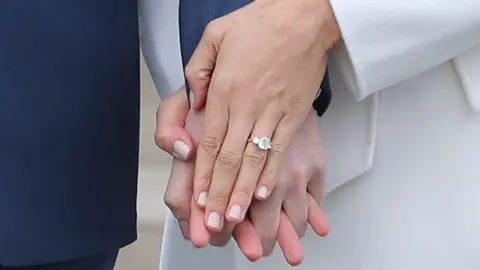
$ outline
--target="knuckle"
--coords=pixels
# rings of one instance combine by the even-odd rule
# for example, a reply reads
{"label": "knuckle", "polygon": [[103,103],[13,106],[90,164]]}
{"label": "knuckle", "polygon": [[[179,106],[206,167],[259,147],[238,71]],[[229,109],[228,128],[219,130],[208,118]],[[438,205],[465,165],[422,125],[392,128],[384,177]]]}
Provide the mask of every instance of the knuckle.
{"label": "knuckle", "polygon": [[198,76],[198,72],[196,70],[192,65],[191,63],[188,63],[185,68],[184,71],[185,75],[187,79],[187,80],[191,80],[196,78]]}
{"label": "knuckle", "polygon": [[267,186],[270,190],[274,187],[276,183],[277,175],[275,172],[270,169],[266,169],[268,170],[265,170],[262,176],[261,181],[262,184]]}
{"label": "knuckle", "polygon": [[207,173],[204,174],[199,176],[195,178],[194,183],[195,183],[195,187],[199,190],[206,190],[209,188],[211,180],[211,174]]}
{"label": "knuckle", "polygon": [[294,181],[298,181],[298,179],[301,179],[303,177],[304,173],[302,168],[300,167],[295,167],[292,171],[292,177]]}
{"label": "knuckle", "polygon": [[207,135],[201,142],[200,146],[203,151],[212,155],[216,155],[219,151],[221,147],[221,140],[215,136]]}
{"label": "knuckle", "polygon": [[240,166],[240,158],[234,153],[230,151],[221,151],[218,158],[218,165],[228,169],[238,169]]}
{"label": "knuckle", "polygon": [[162,149],[165,150],[166,146],[166,143],[167,139],[166,135],[160,132],[156,132],[154,136],[154,141],[157,146]]}
{"label": "knuckle", "polygon": [[249,204],[252,198],[253,194],[253,193],[250,189],[250,187],[241,187],[239,188],[233,192],[232,199],[232,200],[236,202],[240,202],[242,204]]}
{"label": "knuckle", "polygon": [[263,151],[259,149],[255,148],[256,149],[250,149],[244,152],[244,159],[254,164],[260,164],[258,165],[264,164],[264,163],[266,159],[266,153]]}
{"label": "knuckle", "polygon": [[215,79],[216,86],[217,84],[218,86],[218,92],[225,95],[234,91],[236,89],[239,84],[239,79],[235,74],[231,74],[231,72],[222,72],[224,73],[219,73]]}
{"label": "knuckle", "polygon": [[207,204],[208,208],[209,208],[216,211],[223,212],[226,210],[228,201],[228,195],[218,194],[212,194],[214,195],[209,195]]}
{"label": "knuckle", "polygon": [[215,37],[221,34],[222,32],[221,24],[219,19],[214,19],[207,24],[203,33],[203,37],[206,38],[210,38]]}
{"label": "knuckle", "polygon": [[212,194],[212,195],[208,197],[208,201],[217,205],[220,204],[225,204],[225,203],[227,200],[226,195],[218,194]]}
{"label": "knuckle", "polygon": [[284,156],[284,155],[286,151],[286,147],[282,144],[273,144],[272,149],[274,155],[277,156]]}

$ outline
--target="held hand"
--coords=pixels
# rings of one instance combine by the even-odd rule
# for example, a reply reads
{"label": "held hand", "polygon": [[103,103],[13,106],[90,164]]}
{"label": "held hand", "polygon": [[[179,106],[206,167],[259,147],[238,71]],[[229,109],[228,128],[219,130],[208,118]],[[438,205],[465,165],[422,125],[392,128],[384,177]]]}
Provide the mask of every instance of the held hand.
{"label": "held hand", "polygon": [[[250,4],[209,24],[186,69],[186,77],[195,97],[193,107],[198,109],[202,106],[208,93],[205,116],[205,129],[198,147],[194,181],[194,193],[197,206],[206,209],[206,222],[210,231],[219,231],[224,227],[225,215],[229,223],[238,223],[244,219],[253,196],[264,201],[272,192],[292,138],[307,116],[324,74],[326,66],[326,51],[339,36],[337,27],[327,0],[286,1],[257,0]],[[253,143],[247,143],[251,138],[264,136],[272,139],[272,148],[268,151],[263,150]]]}
{"label": "held hand", "polygon": [[[253,261],[259,259],[263,254],[261,241],[269,241],[273,232],[273,243],[262,244],[272,248],[277,240],[288,262],[293,265],[298,264],[303,256],[299,240],[296,231],[296,227],[304,227],[305,219],[299,215],[287,214],[279,209],[277,215],[273,215],[271,220],[264,217],[266,213],[272,213],[271,204],[275,207],[282,205],[282,199],[270,203],[271,199],[277,198],[278,191],[268,200],[258,205],[254,203],[251,207],[256,207],[249,215],[256,220],[254,226],[250,220],[245,220],[236,226],[233,235],[239,247],[248,259]],[[204,212],[194,207],[191,212],[191,199],[194,167],[194,163],[175,159],[173,163],[171,175],[165,196],[165,201],[179,221],[180,228],[185,239],[192,239],[193,244],[200,247],[206,245],[210,238],[210,232],[206,228],[203,222]],[[185,95],[180,91],[162,101],[159,107],[159,112],[165,112],[158,115],[157,129],[156,134],[165,136],[162,141],[174,142],[184,131],[183,126],[186,120],[176,116],[183,115],[187,109],[181,105],[188,105]],[[322,211],[308,194],[303,202],[310,200],[308,206],[308,221],[319,235],[325,235],[328,231],[328,226]],[[187,127],[193,137],[199,137],[202,126],[203,112],[190,112]],[[310,183],[311,191],[317,191],[314,196],[318,203],[321,199],[321,191]],[[323,178],[312,178],[312,182],[318,179],[319,187],[323,185]],[[187,144],[193,147],[193,142],[187,140]],[[213,233],[211,239],[216,238],[218,234]],[[312,153],[311,153],[321,157],[321,152]],[[224,238],[225,234],[222,230],[220,238]],[[272,251],[264,248],[267,255]],[[295,163],[291,163],[288,167],[295,167]],[[163,145],[167,149],[171,149],[171,146]],[[175,132],[166,133],[168,130],[175,130]],[[302,172],[313,171],[301,169]],[[296,179],[306,179],[303,176]],[[304,209],[305,205],[298,207]],[[311,163],[319,165],[323,163]],[[316,122],[315,127],[311,130],[316,130]],[[258,232],[269,232],[263,234]],[[314,158],[308,160],[318,160]],[[219,245],[213,240],[215,245]],[[192,237],[189,236],[192,231]],[[293,195],[297,193],[289,193]],[[181,121],[171,120],[176,119]]]}
{"label": "held hand", "polygon": [[[304,234],[308,223],[319,236],[327,235],[329,228],[324,214],[318,204],[323,200],[324,184],[324,170],[325,162],[323,148],[318,132],[318,126],[315,113],[311,112],[294,137],[291,146],[286,154],[286,159],[278,176],[278,183],[270,197],[264,201],[253,201],[249,211],[249,217],[261,238],[264,256],[272,252],[276,240],[278,241],[287,261],[293,265],[300,264],[302,257],[301,246],[296,244]],[[290,226],[295,233],[291,234],[280,234],[284,226]],[[288,222],[277,222],[280,217],[280,210],[283,216]],[[284,242],[291,243],[289,247],[282,246]],[[289,240],[282,241],[284,237],[289,237]]]}
{"label": "held hand", "polygon": [[[326,236],[329,228],[325,215],[319,205],[323,198],[324,178],[324,167],[325,163],[323,149],[318,132],[318,126],[315,114],[313,110],[294,137],[291,148],[287,153],[286,161],[280,172],[278,184],[269,198],[263,201],[253,201],[247,214],[247,218],[234,227],[233,235],[242,251],[250,260],[254,260],[261,256],[268,256],[272,251],[277,241],[288,263],[295,265],[301,264],[303,254],[299,238],[304,235],[307,225],[310,224],[314,231],[320,236]],[[218,233],[212,233],[210,239],[210,233],[204,223],[204,212],[192,205],[190,223],[190,234],[192,243],[198,247],[203,247],[219,234],[225,235],[225,231],[231,224]],[[195,139],[203,127],[197,123],[202,123],[203,112],[190,111],[186,128]],[[187,175],[193,175],[192,171]]]}
{"label": "held hand", "polygon": [[162,100],[156,111],[157,126],[156,131],[154,136],[154,140],[157,146],[174,157],[185,161],[191,159],[195,151],[193,140],[185,128],[186,121],[189,110],[189,106],[185,92],[185,88],[182,87],[173,94]]}
{"label": "held hand", "polygon": [[189,110],[189,104],[185,93],[185,89],[181,88],[176,92],[162,101],[158,106],[156,115],[157,119],[156,128],[154,139],[158,147],[175,157],[172,167],[170,178],[179,180],[177,181],[169,181],[164,197],[165,204],[169,207],[172,212],[177,219],[182,233],[185,239],[189,239],[190,204],[193,190],[193,182],[188,179],[193,178],[193,166],[189,163],[180,161],[191,160],[195,149],[193,140],[185,128],[186,121]]}

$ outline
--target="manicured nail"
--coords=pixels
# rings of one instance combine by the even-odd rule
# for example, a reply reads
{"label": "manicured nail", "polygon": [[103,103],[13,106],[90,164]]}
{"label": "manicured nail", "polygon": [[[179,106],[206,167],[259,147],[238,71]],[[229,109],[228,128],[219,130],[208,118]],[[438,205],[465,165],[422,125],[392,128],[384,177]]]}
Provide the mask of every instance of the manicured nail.
{"label": "manicured nail", "polygon": [[229,211],[228,216],[231,218],[238,220],[240,220],[242,215],[242,209],[240,205],[236,204],[235,204],[233,205],[232,205]]}
{"label": "manicured nail", "polygon": [[190,89],[189,96],[190,102],[190,106],[194,106],[193,105],[195,98],[194,92],[191,90]]}
{"label": "manicured nail", "polygon": [[220,215],[216,212],[211,212],[208,216],[207,221],[207,225],[213,228],[218,229],[220,228]]}
{"label": "manicured nail", "polygon": [[268,190],[267,186],[263,185],[261,186],[260,187],[257,192],[257,195],[259,198],[266,199],[268,195]]}
{"label": "manicured nail", "polygon": [[186,160],[188,155],[190,151],[190,149],[184,142],[180,141],[175,141],[173,145],[173,152],[179,157],[184,160]]}
{"label": "manicured nail", "polygon": [[201,206],[206,206],[207,194],[207,192],[205,191],[201,192],[200,193],[198,196],[198,204]]}

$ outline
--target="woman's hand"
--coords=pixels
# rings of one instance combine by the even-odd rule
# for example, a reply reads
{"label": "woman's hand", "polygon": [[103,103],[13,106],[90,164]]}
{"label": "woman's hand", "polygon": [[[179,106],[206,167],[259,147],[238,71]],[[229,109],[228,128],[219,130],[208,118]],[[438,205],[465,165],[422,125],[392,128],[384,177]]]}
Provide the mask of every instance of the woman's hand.
{"label": "woman's hand", "polygon": [[[281,1],[257,0],[250,4],[209,24],[186,69],[188,83],[195,96],[193,107],[199,109],[207,98],[204,132],[199,145],[194,181],[194,193],[197,206],[206,208],[206,224],[211,231],[220,231],[224,225],[224,216],[230,223],[237,223],[243,220],[253,196],[264,201],[272,192],[277,180],[277,175],[284,162],[285,153],[290,145],[292,137],[308,115],[324,74],[326,66],[326,51],[340,37],[328,0]],[[260,149],[255,137],[271,139],[271,149]]]}
{"label": "woman's hand", "polygon": [[[270,255],[277,241],[288,263],[295,265],[300,264],[303,258],[303,253],[300,240],[309,224],[319,236],[324,236],[328,233],[329,227],[325,215],[319,205],[323,199],[325,158],[321,139],[319,135],[316,115],[312,110],[292,140],[292,147],[287,152],[286,160],[281,169],[277,186],[268,199],[260,201],[253,201],[247,213],[247,218],[235,226],[227,225],[219,232],[210,233],[204,222],[205,212],[189,202],[191,190],[174,194],[167,191],[165,201],[175,209],[181,209],[181,205],[187,206],[191,214],[189,221],[190,230],[188,235],[193,244],[198,247],[203,247],[210,243],[216,245],[225,245],[233,231],[233,235],[239,247],[248,259],[255,260],[262,256]],[[187,183],[189,188],[193,182],[194,163],[175,160],[170,182],[172,186]],[[186,128],[193,138],[199,138],[203,127],[201,124],[204,116],[203,111],[191,111],[188,117]],[[175,200],[182,203],[178,204],[172,202]],[[183,181],[180,177],[185,177]]]}
{"label": "woman's hand", "polygon": [[[253,261],[270,254],[277,241],[287,261],[293,265],[299,264],[304,256],[299,239],[303,234],[308,222],[317,234],[324,237],[328,232],[328,224],[322,211],[318,204],[323,199],[323,170],[324,162],[323,149],[317,131],[317,123],[313,113],[307,119],[293,142],[296,150],[288,152],[287,163],[282,169],[279,188],[275,190],[269,200],[253,202],[248,218],[234,227],[233,235],[239,247],[248,259]],[[204,211],[191,204],[192,196],[194,164],[191,160],[193,156],[189,155],[186,162],[182,159],[174,159],[171,175],[165,195],[165,202],[178,220],[181,231],[185,238],[192,241],[195,246],[203,247],[209,242],[214,245],[225,245],[232,232],[225,232],[226,228],[218,233],[210,234],[204,223]],[[191,111],[187,120],[188,102],[182,89],[162,101],[157,113],[156,143],[161,142],[161,148],[174,155],[174,143],[180,139],[194,151],[195,147],[194,139],[200,137],[204,115],[202,111],[195,112]],[[306,143],[311,146],[303,152]]]}

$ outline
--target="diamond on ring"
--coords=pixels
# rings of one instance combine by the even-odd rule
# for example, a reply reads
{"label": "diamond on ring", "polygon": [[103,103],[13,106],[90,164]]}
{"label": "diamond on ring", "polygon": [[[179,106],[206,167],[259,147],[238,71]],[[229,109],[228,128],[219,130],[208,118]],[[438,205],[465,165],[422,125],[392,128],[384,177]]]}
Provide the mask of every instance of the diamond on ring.
{"label": "diamond on ring", "polygon": [[252,140],[255,145],[262,150],[268,150],[272,148],[272,144],[269,138],[267,137],[254,137],[253,140]]}

